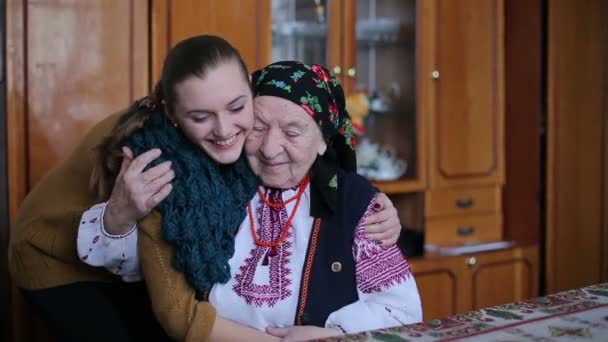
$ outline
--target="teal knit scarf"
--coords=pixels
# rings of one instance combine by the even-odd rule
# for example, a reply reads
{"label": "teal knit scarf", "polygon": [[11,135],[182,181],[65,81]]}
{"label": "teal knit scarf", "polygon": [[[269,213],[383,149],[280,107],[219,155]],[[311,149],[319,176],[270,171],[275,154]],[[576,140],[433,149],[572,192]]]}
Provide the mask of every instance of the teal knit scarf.
{"label": "teal knit scarf", "polygon": [[[160,148],[163,154],[151,166],[170,159],[176,178],[172,181],[173,189],[170,195],[156,208],[162,216],[163,238],[174,247],[173,264],[175,269],[184,273],[191,286],[199,293],[209,291],[215,283],[226,283],[230,278],[230,268],[228,262],[235,252],[234,239],[240,225],[245,218],[247,204],[252,199],[259,184],[257,177],[251,171],[243,155],[234,164],[220,165],[214,161],[198,146],[193,143],[176,128],[161,111],[151,113],[143,128],[135,132],[127,140],[126,144],[138,155],[152,148]],[[139,251],[145,253],[149,251]]]}

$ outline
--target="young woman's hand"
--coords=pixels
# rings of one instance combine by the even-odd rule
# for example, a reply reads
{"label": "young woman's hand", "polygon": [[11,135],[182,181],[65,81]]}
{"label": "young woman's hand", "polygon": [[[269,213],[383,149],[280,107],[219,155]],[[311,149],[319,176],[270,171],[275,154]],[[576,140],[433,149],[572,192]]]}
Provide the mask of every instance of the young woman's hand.
{"label": "young woman's hand", "polygon": [[397,211],[390,199],[383,193],[378,193],[377,198],[378,212],[364,219],[365,229],[370,240],[382,241],[381,242],[383,246],[391,246],[396,244],[401,232],[401,226]]}
{"label": "young woman's hand", "polygon": [[137,221],[146,215],[156,206],[169,195],[172,189],[171,182],[175,176],[170,161],[166,161],[144,171],[147,165],[159,157],[162,152],[158,149],[151,149],[134,158],[133,153],[128,147],[123,147],[123,158],[120,171],[117,177],[104,214],[104,228],[109,234],[120,235],[127,233]]}

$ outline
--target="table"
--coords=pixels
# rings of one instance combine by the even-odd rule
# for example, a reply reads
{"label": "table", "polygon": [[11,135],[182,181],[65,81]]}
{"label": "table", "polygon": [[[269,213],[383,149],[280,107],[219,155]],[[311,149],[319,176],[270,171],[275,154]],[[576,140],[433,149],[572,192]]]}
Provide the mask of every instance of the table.
{"label": "table", "polygon": [[458,340],[475,341],[536,341],[540,342],[559,341],[608,341],[608,283],[557,293],[525,301],[501,305],[470,312],[443,319],[350,335],[339,338],[329,338],[320,341],[376,341],[380,342],[429,341],[454,341]]}

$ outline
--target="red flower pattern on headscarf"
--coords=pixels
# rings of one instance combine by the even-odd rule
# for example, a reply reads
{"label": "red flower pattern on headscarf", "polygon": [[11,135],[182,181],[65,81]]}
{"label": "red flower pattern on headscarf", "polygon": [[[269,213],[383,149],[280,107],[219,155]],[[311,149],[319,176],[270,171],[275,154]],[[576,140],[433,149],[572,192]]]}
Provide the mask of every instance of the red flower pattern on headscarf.
{"label": "red flower pattern on headscarf", "polygon": [[310,116],[314,117],[315,115],[315,114],[312,108],[309,106],[305,104],[300,104],[300,105]]}
{"label": "red flower pattern on headscarf", "polygon": [[329,76],[321,66],[314,64],[311,67],[312,71],[316,73],[319,79],[320,79],[325,82],[328,82],[329,80]]}
{"label": "red flower pattern on headscarf", "polygon": [[329,118],[332,123],[335,121],[339,114],[337,104],[333,101],[329,103],[328,109],[330,113],[330,117]]}

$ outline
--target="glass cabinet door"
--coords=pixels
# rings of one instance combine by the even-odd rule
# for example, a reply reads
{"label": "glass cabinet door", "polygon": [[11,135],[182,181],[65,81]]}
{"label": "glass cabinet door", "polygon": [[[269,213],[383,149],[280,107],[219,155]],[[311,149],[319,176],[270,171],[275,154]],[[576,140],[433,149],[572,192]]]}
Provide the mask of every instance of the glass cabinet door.
{"label": "glass cabinet door", "polygon": [[271,56],[272,62],[282,60],[296,60],[311,64],[329,65],[329,55],[328,46],[330,29],[328,12],[330,0],[272,0],[271,18],[272,22],[272,52]]}
{"label": "glass cabinet door", "polygon": [[[356,69],[348,69],[348,75],[356,80],[351,95],[350,110],[355,126],[361,133],[358,150],[358,165],[359,173],[377,181],[401,181],[415,180],[419,177],[417,132],[416,89],[416,0],[357,0],[355,32],[356,44]],[[366,101],[367,111],[363,108]],[[358,103],[356,96],[361,97]]]}

